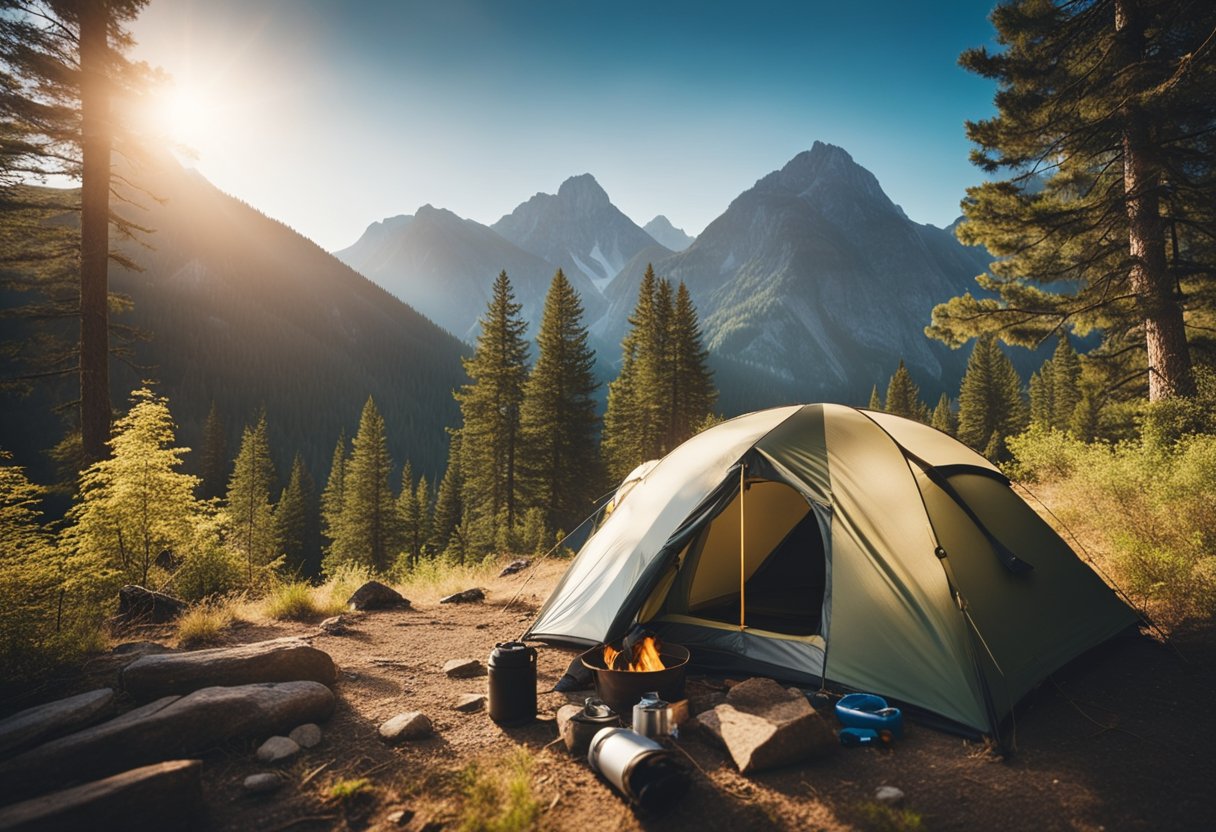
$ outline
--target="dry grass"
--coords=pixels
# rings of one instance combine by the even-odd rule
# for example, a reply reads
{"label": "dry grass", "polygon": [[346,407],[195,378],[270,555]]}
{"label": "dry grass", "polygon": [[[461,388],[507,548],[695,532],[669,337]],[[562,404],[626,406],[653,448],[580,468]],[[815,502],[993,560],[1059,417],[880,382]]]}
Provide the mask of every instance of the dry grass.
{"label": "dry grass", "polygon": [[490,559],[473,565],[446,564],[439,560],[422,562],[415,568],[404,575],[403,580],[395,584],[395,588],[412,601],[435,603],[441,598],[474,587],[484,587],[501,571],[502,565],[497,559]]}
{"label": "dry grass", "polygon": [[214,645],[223,641],[224,631],[237,619],[236,610],[237,603],[230,600],[200,602],[190,607],[178,618],[175,633],[178,646],[185,649],[193,649]]}

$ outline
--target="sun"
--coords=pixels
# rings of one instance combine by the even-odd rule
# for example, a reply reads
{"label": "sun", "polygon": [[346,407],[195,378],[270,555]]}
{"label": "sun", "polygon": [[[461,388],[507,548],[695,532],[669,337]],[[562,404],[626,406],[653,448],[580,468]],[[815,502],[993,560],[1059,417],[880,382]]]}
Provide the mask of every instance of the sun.
{"label": "sun", "polygon": [[160,84],[145,101],[145,112],[142,119],[145,131],[176,152],[192,155],[204,155],[222,139],[224,131],[225,98],[208,86],[181,79],[172,79]]}

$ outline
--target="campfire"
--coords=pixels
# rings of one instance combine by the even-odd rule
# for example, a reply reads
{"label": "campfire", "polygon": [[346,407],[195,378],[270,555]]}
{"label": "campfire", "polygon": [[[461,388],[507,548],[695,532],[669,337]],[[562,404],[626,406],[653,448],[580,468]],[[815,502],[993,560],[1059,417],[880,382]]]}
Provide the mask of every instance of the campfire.
{"label": "campfire", "polygon": [[593,672],[598,696],[619,715],[628,715],[643,693],[657,691],[663,699],[673,702],[683,698],[686,667],[690,659],[689,651],[683,646],[663,642],[656,636],[647,633],[630,648],[608,644],[591,648],[582,655],[582,663]]}
{"label": "campfire", "polygon": [[647,635],[633,646],[631,658],[622,661],[623,651],[615,649],[610,645],[605,645],[603,649],[603,660],[605,668],[618,671],[637,672],[647,672],[660,671],[666,669],[661,657],[661,643],[657,637]]}

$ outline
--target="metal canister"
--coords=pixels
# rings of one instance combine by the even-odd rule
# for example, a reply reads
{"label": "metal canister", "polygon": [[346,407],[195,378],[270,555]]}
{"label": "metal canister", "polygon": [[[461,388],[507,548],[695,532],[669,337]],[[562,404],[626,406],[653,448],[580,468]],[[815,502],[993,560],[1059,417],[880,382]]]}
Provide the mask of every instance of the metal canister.
{"label": "metal canister", "polygon": [[488,663],[489,713],[492,720],[500,725],[516,725],[534,721],[537,711],[537,651],[523,642],[506,642],[497,644],[490,654]]}
{"label": "metal canister", "polygon": [[632,726],[634,731],[643,736],[651,738],[663,737],[671,734],[671,712],[669,704],[661,698],[657,691],[645,692],[640,701],[634,705],[632,712]]}
{"label": "metal canister", "polygon": [[592,769],[604,777],[627,798],[645,812],[657,814],[668,808],[688,789],[688,777],[683,768],[677,764],[672,754],[656,741],[625,728],[602,728],[592,740],[588,753],[588,762]]}

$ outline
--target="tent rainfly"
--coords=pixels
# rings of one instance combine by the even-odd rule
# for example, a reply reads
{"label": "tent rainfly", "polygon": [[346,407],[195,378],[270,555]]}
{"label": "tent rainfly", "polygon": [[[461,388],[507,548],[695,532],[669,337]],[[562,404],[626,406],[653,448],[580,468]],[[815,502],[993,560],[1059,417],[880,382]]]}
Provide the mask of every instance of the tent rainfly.
{"label": "tent rainfly", "polygon": [[638,623],[690,648],[694,663],[709,670],[768,675],[798,683],[877,693],[966,731],[1000,738],[1000,726],[1018,701],[1043,679],[1078,655],[1135,624],[1139,618],[1012,489],[1008,479],[987,460],[944,433],[901,417],[831,403],[766,409],[722,423],[688,440],[659,461],[646,463],[626,478],[606,508],[606,513],[538,614],[524,638],[585,646],[616,640]]}

